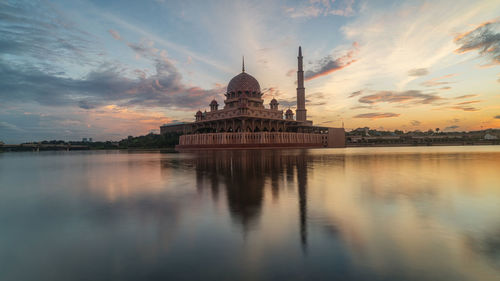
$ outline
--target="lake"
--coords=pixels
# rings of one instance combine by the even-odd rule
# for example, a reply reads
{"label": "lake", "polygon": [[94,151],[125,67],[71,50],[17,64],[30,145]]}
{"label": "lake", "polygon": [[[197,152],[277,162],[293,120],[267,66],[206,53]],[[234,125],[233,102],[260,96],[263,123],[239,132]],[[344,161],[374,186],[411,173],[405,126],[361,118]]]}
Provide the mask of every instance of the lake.
{"label": "lake", "polygon": [[0,280],[305,280],[500,280],[500,146],[459,146],[455,147],[424,147],[209,151],[194,153],[95,151],[0,153]]}

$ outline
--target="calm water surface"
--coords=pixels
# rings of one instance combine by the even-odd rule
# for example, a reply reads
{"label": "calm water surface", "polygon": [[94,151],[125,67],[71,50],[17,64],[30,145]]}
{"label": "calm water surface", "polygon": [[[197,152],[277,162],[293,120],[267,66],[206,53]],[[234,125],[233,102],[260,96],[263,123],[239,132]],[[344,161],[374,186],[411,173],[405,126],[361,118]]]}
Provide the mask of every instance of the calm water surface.
{"label": "calm water surface", "polygon": [[324,280],[500,280],[500,147],[445,147],[369,148],[266,151],[224,151],[184,154],[117,152],[53,152],[0,154],[0,280]]}

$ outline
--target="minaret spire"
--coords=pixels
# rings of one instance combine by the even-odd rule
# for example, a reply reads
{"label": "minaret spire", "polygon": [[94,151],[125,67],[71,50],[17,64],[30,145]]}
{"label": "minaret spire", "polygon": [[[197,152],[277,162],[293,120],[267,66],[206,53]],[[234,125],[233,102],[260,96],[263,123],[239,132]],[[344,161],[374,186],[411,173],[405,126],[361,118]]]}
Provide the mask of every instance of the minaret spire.
{"label": "minaret spire", "polygon": [[242,56],[242,72],[245,72],[244,58],[244,56]]}
{"label": "minaret spire", "polygon": [[301,46],[299,46],[298,59],[297,83],[297,99],[296,120],[299,121],[306,121],[307,119],[305,105],[305,96],[304,79],[303,62],[302,51]]}

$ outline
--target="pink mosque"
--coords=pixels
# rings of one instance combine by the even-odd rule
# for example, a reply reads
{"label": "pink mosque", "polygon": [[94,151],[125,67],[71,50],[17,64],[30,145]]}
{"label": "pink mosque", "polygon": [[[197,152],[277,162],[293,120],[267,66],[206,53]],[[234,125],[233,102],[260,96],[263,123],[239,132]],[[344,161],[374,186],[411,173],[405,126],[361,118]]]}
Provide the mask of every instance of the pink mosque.
{"label": "pink mosque", "polygon": [[314,126],[312,121],[307,119],[307,111],[305,107],[305,95],[302,48],[299,46],[297,80],[297,101],[296,114],[290,109],[284,111],[279,109],[279,102],[273,98],[269,104],[269,108],[265,107],[259,83],[254,77],[245,72],[244,62],[243,60],[242,72],[231,79],[227,87],[223,108],[219,110],[219,105],[215,99],[209,104],[210,111],[196,112],[194,122],[177,124],[167,124],[160,127],[161,134],[174,133],[182,134],[175,149],[180,150],[247,148],[286,148],[317,147],[345,147],[345,132],[343,128],[337,128],[318,126]]}

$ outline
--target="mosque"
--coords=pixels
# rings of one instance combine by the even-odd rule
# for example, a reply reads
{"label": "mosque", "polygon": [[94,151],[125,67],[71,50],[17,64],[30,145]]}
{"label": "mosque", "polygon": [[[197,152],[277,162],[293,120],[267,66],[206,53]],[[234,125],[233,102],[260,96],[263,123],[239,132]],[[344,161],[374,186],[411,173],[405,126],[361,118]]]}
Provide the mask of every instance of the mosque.
{"label": "mosque", "polygon": [[244,60],[242,66],[242,72],[231,79],[227,87],[223,108],[219,110],[219,104],[214,98],[209,105],[210,111],[196,111],[194,122],[173,124],[166,124],[160,127],[161,134],[174,133],[180,133],[179,143],[176,147],[177,150],[210,149],[225,148],[281,148],[292,147],[296,148],[305,147],[345,147],[345,132],[343,128],[337,128],[318,126],[314,126],[312,121],[307,119],[307,111],[305,107],[305,95],[302,48],[299,46],[298,59],[297,84],[297,103],[295,115],[291,108],[284,111],[280,109],[278,101],[274,98],[270,101],[268,109],[264,104],[263,95],[258,81],[252,76],[245,72]]}

